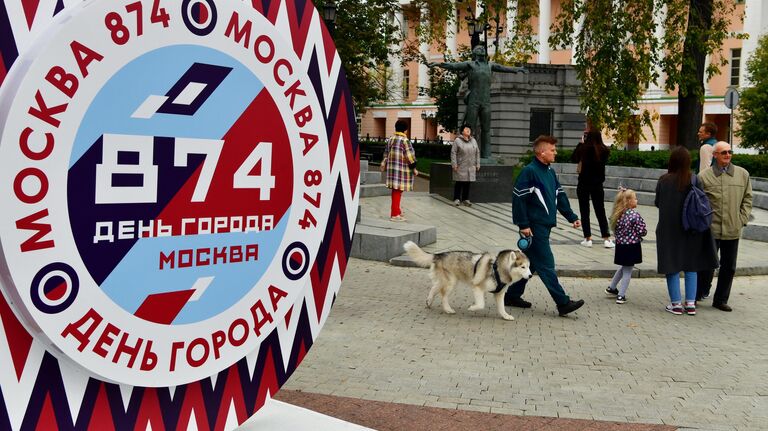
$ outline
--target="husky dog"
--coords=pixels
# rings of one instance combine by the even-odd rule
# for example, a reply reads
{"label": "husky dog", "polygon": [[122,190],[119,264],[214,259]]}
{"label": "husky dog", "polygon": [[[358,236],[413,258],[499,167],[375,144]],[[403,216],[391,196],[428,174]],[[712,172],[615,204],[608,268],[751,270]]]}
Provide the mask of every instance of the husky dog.
{"label": "husky dog", "polygon": [[504,306],[504,295],[508,287],[513,283],[521,279],[530,279],[532,276],[529,259],[520,250],[504,250],[494,256],[489,253],[476,253],[465,251],[451,251],[434,254],[427,253],[411,241],[404,243],[404,248],[408,255],[420,266],[430,268],[430,277],[433,283],[426,300],[426,306],[430,307],[436,294],[440,293],[442,306],[445,313],[452,314],[456,313],[449,304],[448,296],[458,282],[462,282],[471,286],[474,294],[474,304],[469,307],[470,311],[482,310],[485,306],[484,295],[489,292],[494,294],[498,313],[504,320],[514,320],[514,317],[507,313]]}

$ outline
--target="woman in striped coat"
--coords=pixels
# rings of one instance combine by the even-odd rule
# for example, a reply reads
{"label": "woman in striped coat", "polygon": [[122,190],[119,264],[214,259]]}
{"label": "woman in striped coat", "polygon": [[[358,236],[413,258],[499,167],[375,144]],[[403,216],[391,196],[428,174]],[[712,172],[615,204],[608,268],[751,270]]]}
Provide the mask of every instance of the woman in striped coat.
{"label": "woman in striped coat", "polygon": [[405,133],[408,129],[408,123],[403,120],[398,120],[395,125],[395,134],[388,140],[384,150],[384,154],[381,166],[381,171],[386,173],[386,186],[392,190],[392,194],[390,220],[395,221],[405,221],[400,207],[402,191],[412,191],[414,177],[418,175],[416,168],[416,161],[414,149]]}

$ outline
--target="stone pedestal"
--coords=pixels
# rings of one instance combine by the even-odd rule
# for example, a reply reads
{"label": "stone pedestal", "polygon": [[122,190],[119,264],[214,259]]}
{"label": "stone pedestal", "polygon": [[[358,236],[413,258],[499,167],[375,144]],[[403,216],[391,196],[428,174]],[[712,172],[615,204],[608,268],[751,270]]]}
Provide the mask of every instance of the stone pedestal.
{"label": "stone pedestal", "polygon": [[[477,180],[470,186],[470,202],[507,202],[511,203],[513,187],[513,177],[514,165],[496,165],[481,165],[481,169],[477,173]],[[454,184],[452,178],[452,171],[450,163],[432,163],[430,171],[430,193],[438,194],[453,201],[453,192]]]}
{"label": "stone pedestal", "polygon": [[[531,143],[540,134],[551,134],[559,140],[558,148],[574,148],[579,141],[584,131],[586,118],[580,107],[579,94],[581,86],[573,66],[569,65],[525,64],[528,74],[494,73],[491,88],[491,152],[493,156],[513,164],[531,148]],[[467,86],[465,81],[459,91],[459,122],[463,119],[466,109],[464,102]],[[474,133],[486,133],[481,130]]]}

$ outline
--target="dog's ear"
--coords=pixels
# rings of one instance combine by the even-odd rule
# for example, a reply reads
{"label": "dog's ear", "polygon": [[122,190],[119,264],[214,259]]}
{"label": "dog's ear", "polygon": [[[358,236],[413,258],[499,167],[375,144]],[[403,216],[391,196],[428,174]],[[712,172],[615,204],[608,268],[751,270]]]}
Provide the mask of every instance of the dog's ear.
{"label": "dog's ear", "polygon": [[514,256],[514,262],[515,266],[521,266],[524,262],[526,258],[526,257],[522,251],[518,250],[513,250]]}

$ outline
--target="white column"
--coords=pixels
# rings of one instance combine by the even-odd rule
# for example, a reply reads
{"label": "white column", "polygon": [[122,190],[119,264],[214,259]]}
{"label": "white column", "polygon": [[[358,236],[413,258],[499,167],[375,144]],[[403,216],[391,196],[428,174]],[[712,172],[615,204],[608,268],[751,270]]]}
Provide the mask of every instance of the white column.
{"label": "white column", "polygon": [[711,90],[709,82],[709,80],[707,76],[706,70],[710,61],[710,55],[705,56],[704,67],[705,72],[704,75],[704,95],[707,96],[712,95]]}
{"label": "white column", "polygon": [[575,55],[578,44],[579,37],[584,27],[585,16],[583,14],[578,21],[574,23],[574,31],[571,37],[572,42],[571,47],[571,64],[574,65],[578,62]]}
{"label": "white column", "polygon": [[506,25],[506,38],[503,40],[510,40],[514,35],[516,31],[516,22],[518,2],[517,0],[507,0]]}
{"label": "white column", "polygon": [[[388,81],[388,100],[395,103],[402,103],[403,101],[402,83],[403,79],[403,68],[400,59],[397,55],[390,55],[389,58],[391,72]],[[394,15],[394,25],[401,30],[403,21],[403,16],[402,9],[397,9]],[[401,45],[396,45],[394,51],[398,53],[401,49]]]}
{"label": "white column", "polygon": [[[428,66],[424,62],[419,63],[418,72],[418,86],[420,89],[427,89],[429,86]],[[428,62],[430,61],[430,46],[426,41],[420,43],[419,48],[420,55]],[[428,12],[426,8],[422,8],[421,12],[420,23],[424,26],[428,25],[427,19],[428,15]],[[426,94],[422,94],[417,97],[416,102],[420,103],[429,102],[431,101],[430,97]]]}
{"label": "white column", "polygon": [[[476,1],[475,10],[475,18],[477,18],[481,15],[484,10],[483,6],[482,5],[479,1]],[[478,26],[477,31],[479,31],[480,42],[483,43],[485,42],[484,37],[484,32],[481,26],[481,23],[477,22]]]}
{"label": "white column", "polygon": [[550,64],[550,49],[548,40],[550,35],[551,15],[551,0],[539,0],[539,47],[538,52],[539,58],[538,62],[542,64]]}
{"label": "white column", "polygon": [[446,54],[453,55],[457,55],[457,34],[458,28],[456,5],[456,1],[452,0],[447,23],[446,24]]}
{"label": "white column", "polygon": [[[666,4],[659,10],[654,11],[654,22],[656,26],[654,36],[656,40],[662,43],[665,36],[665,28],[664,24],[667,12]],[[660,65],[657,65],[655,71],[659,75],[658,84],[650,83],[645,96],[655,98],[661,97],[665,93],[663,89],[664,87],[665,77],[662,69]],[[663,59],[664,54],[662,51],[660,55]]]}
{"label": "white column", "polygon": [[745,8],[744,31],[749,35],[749,39],[743,41],[742,46],[740,79],[741,87],[746,87],[751,85],[748,78],[747,64],[755,50],[757,46],[758,39],[768,31],[768,5],[764,4],[764,0],[746,0]]}

